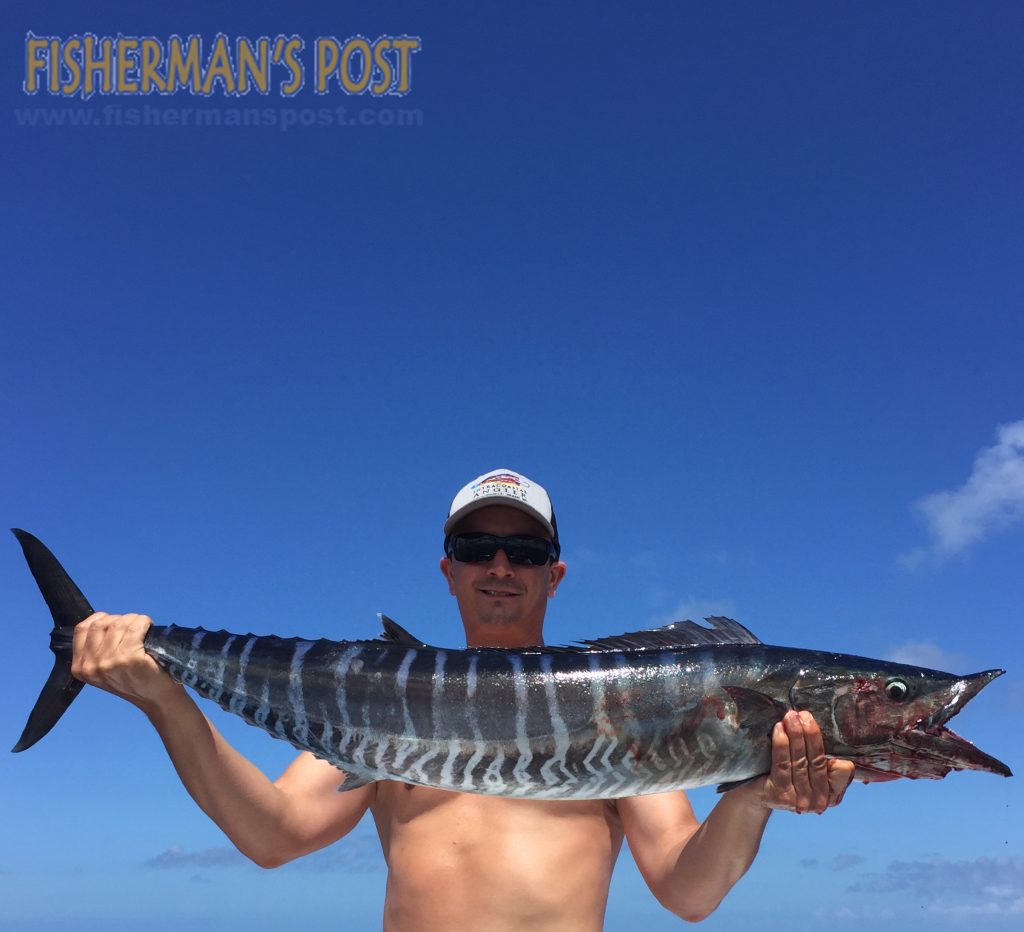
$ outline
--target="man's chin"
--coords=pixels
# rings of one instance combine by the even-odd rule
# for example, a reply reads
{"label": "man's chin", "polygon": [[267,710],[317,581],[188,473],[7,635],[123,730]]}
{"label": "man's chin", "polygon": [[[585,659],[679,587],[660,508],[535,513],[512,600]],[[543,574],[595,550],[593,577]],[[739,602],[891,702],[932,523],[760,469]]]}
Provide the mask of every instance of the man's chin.
{"label": "man's chin", "polygon": [[520,597],[504,598],[491,598],[482,596],[475,600],[473,616],[482,624],[496,624],[505,625],[521,623],[524,619],[523,614],[523,601]]}
{"label": "man's chin", "polygon": [[479,622],[483,624],[504,624],[502,625],[514,624],[520,620],[519,613],[506,606],[502,605],[500,606],[482,606],[476,615]]}

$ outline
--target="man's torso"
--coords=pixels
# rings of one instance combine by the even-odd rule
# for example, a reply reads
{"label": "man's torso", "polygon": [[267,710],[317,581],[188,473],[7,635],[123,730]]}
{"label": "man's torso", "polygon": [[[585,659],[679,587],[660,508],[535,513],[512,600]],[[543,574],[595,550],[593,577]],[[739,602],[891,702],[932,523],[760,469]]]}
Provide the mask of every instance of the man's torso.
{"label": "man's torso", "polygon": [[518,929],[601,930],[611,872],[622,844],[623,830],[614,804],[604,801],[548,801],[514,800],[443,791],[392,782],[378,782],[372,810],[389,870],[384,928],[405,931],[420,929]]}

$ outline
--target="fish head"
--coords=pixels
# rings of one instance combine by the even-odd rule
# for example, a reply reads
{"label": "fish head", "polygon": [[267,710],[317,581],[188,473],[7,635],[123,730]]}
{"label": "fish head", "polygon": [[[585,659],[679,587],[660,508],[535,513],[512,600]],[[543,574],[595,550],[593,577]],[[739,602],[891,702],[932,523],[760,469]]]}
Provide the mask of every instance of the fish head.
{"label": "fish head", "polygon": [[828,673],[806,670],[791,688],[790,701],[793,708],[810,710],[821,727],[828,755],[853,761],[857,768],[856,778],[867,782],[886,781],[901,777],[938,779],[955,770],[976,770],[1011,776],[1008,766],[983,752],[948,728],[947,722],[1004,670],[990,670],[963,677],[906,665],[876,663],[852,669],[833,666]]}

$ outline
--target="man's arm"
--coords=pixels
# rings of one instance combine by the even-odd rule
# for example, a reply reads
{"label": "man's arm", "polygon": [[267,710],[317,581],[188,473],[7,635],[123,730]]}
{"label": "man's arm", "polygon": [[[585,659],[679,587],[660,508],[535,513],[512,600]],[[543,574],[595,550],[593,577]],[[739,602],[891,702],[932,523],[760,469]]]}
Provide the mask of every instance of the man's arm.
{"label": "man's arm", "polygon": [[274,782],[228,744],[179,683],[175,683],[145,652],[141,643],[152,621],[144,615],[113,616],[98,612],[78,625],[75,630],[72,675],[115,694],[138,706],[149,718],[159,734],[183,784],[196,802],[242,852],[262,867],[274,867],[333,842],[352,829],[375,798],[374,784],[343,793],[336,792],[344,776],[333,766],[304,753]]}
{"label": "man's arm", "polygon": [[618,800],[617,805],[630,849],[647,884],[661,904],[687,921],[700,921],[712,912],[752,863],[772,809],[821,813],[841,800],[853,776],[854,766],[850,761],[829,760],[825,755],[820,731],[810,714],[790,711],[772,732],[772,767],[769,775],[726,793],[702,824],[697,820],[684,793],[670,793]]}

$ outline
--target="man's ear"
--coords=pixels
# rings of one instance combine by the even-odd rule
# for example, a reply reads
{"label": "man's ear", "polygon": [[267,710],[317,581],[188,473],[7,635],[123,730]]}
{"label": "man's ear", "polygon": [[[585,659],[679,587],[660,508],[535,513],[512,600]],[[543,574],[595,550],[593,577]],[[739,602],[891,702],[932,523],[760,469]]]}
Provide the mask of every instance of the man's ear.
{"label": "man's ear", "polygon": [[454,580],[451,563],[451,559],[446,556],[441,558],[439,565],[441,571],[448,583],[450,595],[455,595]]}
{"label": "man's ear", "polygon": [[551,564],[549,573],[548,596],[549,598],[553,597],[558,587],[565,576],[567,569],[567,565],[563,562],[559,561]]}

